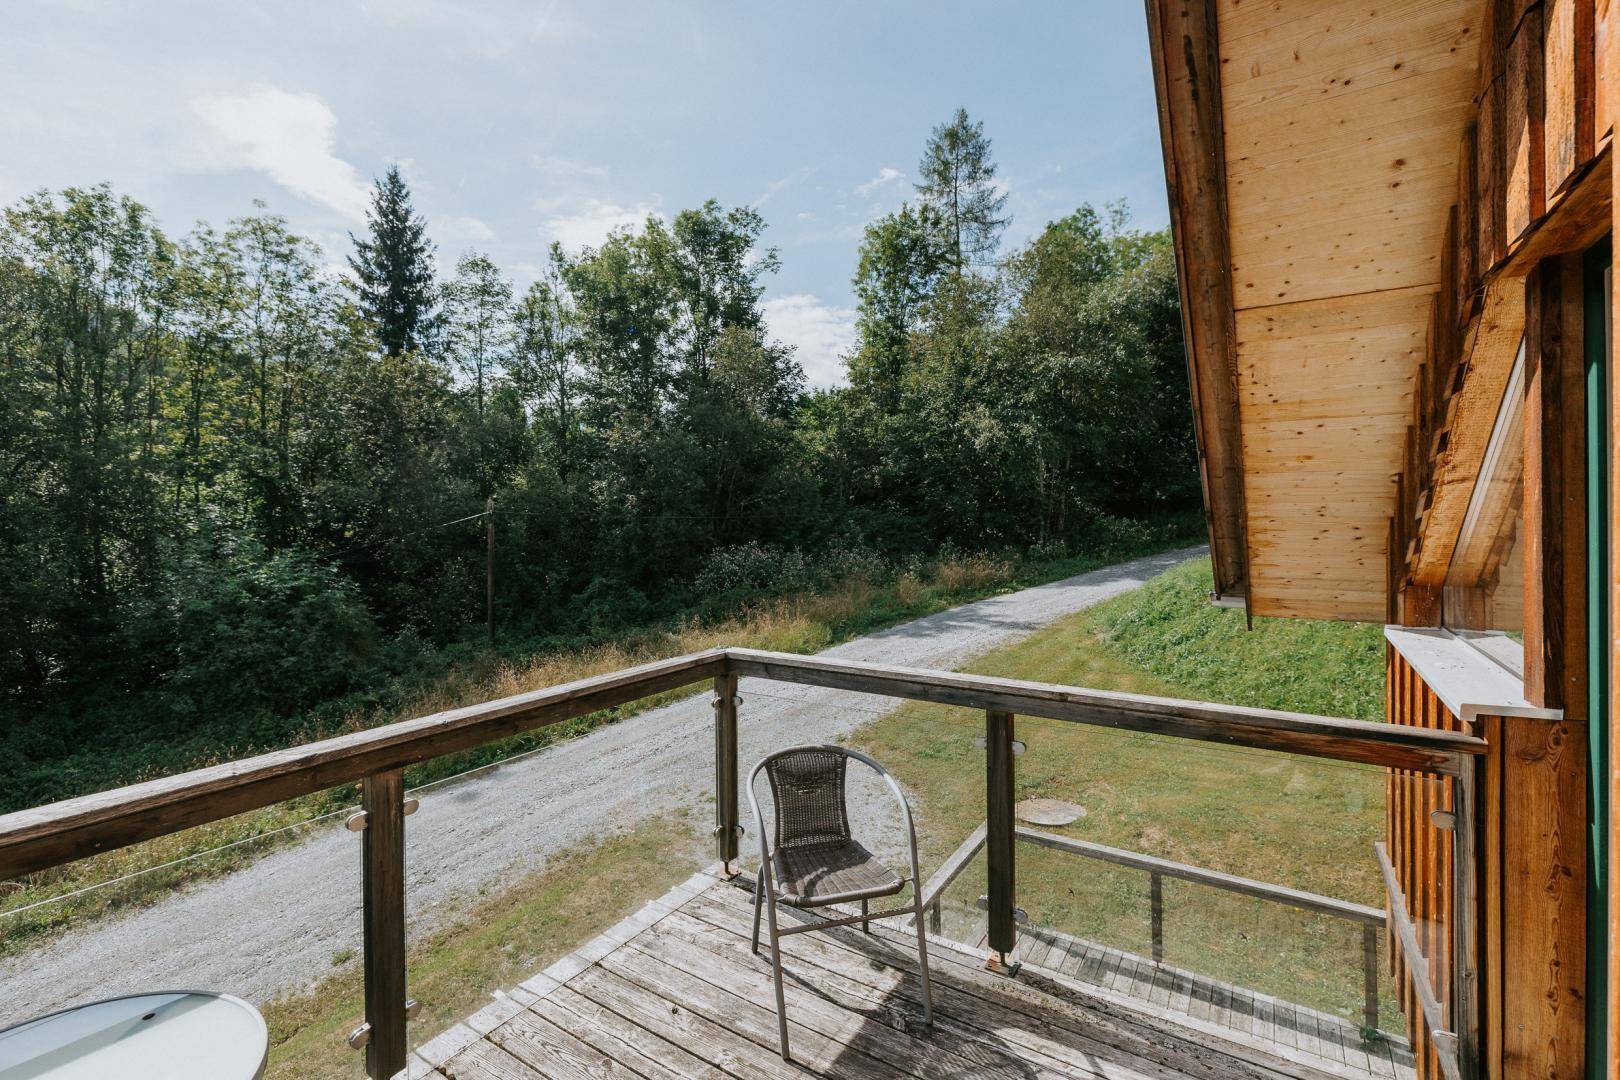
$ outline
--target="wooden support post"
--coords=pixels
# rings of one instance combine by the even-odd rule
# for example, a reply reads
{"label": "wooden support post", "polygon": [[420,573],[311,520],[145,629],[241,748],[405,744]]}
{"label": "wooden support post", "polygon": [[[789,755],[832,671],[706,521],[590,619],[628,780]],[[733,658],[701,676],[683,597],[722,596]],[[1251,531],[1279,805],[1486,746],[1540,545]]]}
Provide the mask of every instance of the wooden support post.
{"label": "wooden support post", "polygon": [[1481,917],[1482,807],[1478,797],[1486,762],[1482,757],[1464,763],[1460,775],[1452,777],[1452,807],[1454,826],[1452,841],[1453,905],[1451,953],[1451,1029],[1458,1039],[1458,1060],[1460,1075],[1468,1077],[1483,1075],[1482,1012],[1480,978]]}
{"label": "wooden support post", "polygon": [[716,858],[728,876],[736,874],[735,864],[739,853],[739,810],[737,696],[738,679],[737,675],[721,675],[714,678],[715,818]]}
{"label": "wooden support post", "polygon": [[987,863],[988,867],[988,942],[991,953],[988,968],[1003,974],[1015,974],[1017,966],[1012,959],[1016,944],[1015,911],[1015,834],[1013,756],[1013,714],[989,709],[986,714]]}
{"label": "wooden support post", "polygon": [[495,592],[494,571],[495,538],[494,519],[494,500],[492,496],[487,499],[485,515],[486,525],[486,626],[489,643],[493,644],[495,637],[494,601]]}
{"label": "wooden support post", "polygon": [[1377,1030],[1380,1022],[1379,973],[1377,939],[1378,935],[1377,928],[1371,924],[1363,924],[1362,929],[1364,999],[1364,1026],[1370,1030]]}
{"label": "wooden support post", "polygon": [[1150,876],[1150,914],[1152,957],[1154,964],[1162,964],[1164,957],[1164,926],[1163,883],[1162,876],[1154,871]]}
{"label": "wooden support post", "polygon": [[929,908],[929,932],[937,936],[942,935],[942,908],[940,899],[936,898]]}
{"label": "wooden support post", "polygon": [[366,1074],[374,1080],[386,1080],[407,1067],[404,791],[402,770],[392,770],[366,777],[362,783],[362,807],[367,817],[363,834],[363,922],[365,1019],[370,1033],[365,1048]]}

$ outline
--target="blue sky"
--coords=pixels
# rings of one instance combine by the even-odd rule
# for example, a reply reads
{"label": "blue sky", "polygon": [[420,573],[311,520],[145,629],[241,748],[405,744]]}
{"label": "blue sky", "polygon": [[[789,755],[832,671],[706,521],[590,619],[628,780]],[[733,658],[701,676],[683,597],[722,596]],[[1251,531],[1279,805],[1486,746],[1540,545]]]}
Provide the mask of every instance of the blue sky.
{"label": "blue sky", "polygon": [[522,285],[533,277],[552,238],[574,247],[652,213],[667,217],[706,198],[759,207],[784,263],[766,295],[773,333],[796,346],[813,384],[835,383],[852,316],[849,283],[862,226],[909,196],[926,133],[961,104],[987,125],[1008,191],[1014,244],[1081,203],[1128,199],[1141,225],[1159,227],[1167,218],[1142,5],[1134,0],[768,2],[764,0],[484,3],[419,0],[243,2],[41,0],[10,5],[0,53],[0,202],[34,189],[108,181],[152,207],[167,230],[182,234],[199,218],[219,224],[261,199],[340,259],[363,213],[367,182],[395,159],[402,162],[439,248],[442,270],[469,247],[490,253]]}

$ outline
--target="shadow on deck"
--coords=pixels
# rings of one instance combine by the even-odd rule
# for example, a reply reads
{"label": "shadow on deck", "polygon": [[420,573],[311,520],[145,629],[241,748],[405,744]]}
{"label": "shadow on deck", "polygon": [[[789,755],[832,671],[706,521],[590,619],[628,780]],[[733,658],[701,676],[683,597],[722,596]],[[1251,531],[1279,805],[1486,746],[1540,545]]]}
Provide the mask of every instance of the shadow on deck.
{"label": "shadow on deck", "polygon": [[[921,1026],[914,937],[888,926],[866,935],[853,927],[785,938],[783,946],[795,1064],[779,1059],[769,963],[750,953],[751,892],[743,886],[701,873],[412,1053],[408,1076],[430,1080],[634,1077],[1004,1077],[1157,1080],[1190,1077],[1242,1080],[1410,1075],[1410,1067],[1340,1059],[1270,1040],[1259,1031],[1227,1030],[1105,987],[1037,963],[1063,944],[1063,956],[1085,957],[1085,948],[1028,937],[1031,960],[1015,980],[984,971],[982,954],[941,938],[932,943],[935,1025]],[[808,920],[816,917],[782,908],[786,918]]]}

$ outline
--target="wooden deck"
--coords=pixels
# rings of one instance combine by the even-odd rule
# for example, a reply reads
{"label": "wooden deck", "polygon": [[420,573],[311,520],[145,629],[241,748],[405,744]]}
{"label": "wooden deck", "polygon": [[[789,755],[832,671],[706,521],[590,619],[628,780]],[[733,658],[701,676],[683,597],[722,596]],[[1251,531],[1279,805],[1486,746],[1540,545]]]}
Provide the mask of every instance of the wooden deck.
{"label": "wooden deck", "polygon": [[[778,1058],[769,964],[749,951],[751,895],[746,889],[703,872],[412,1053],[408,1075],[419,1080],[490,1080],[711,1077],[986,1077],[1170,1080],[1179,1077],[1255,1080],[1369,1077],[1376,1073],[1293,1046],[1276,1046],[1262,1032],[1219,1034],[1206,1022],[1178,1022],[1168,1014],[1031,962],[1015,980],[985,972],[981,955],[939,938],[931,947],[936,1021],[932,1030],[921,1027],[914,937],[890,925],[865,936],[854,927],[783,939],[794,1065]],[[785,909],[788,919],[815,918]]]}

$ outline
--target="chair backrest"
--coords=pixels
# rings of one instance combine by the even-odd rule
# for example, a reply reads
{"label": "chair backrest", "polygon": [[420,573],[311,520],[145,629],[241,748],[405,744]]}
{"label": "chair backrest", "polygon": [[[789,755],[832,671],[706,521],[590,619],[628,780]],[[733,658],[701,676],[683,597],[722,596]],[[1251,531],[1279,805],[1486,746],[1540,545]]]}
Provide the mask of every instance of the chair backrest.
{"label": "chair backrest", "polygon": [[764,763],[775,804],[775,833],[777,850],[841,843],[851,838],[845,794],[845,782],[849,755],[834,747],[806,746],[778,753]]}

